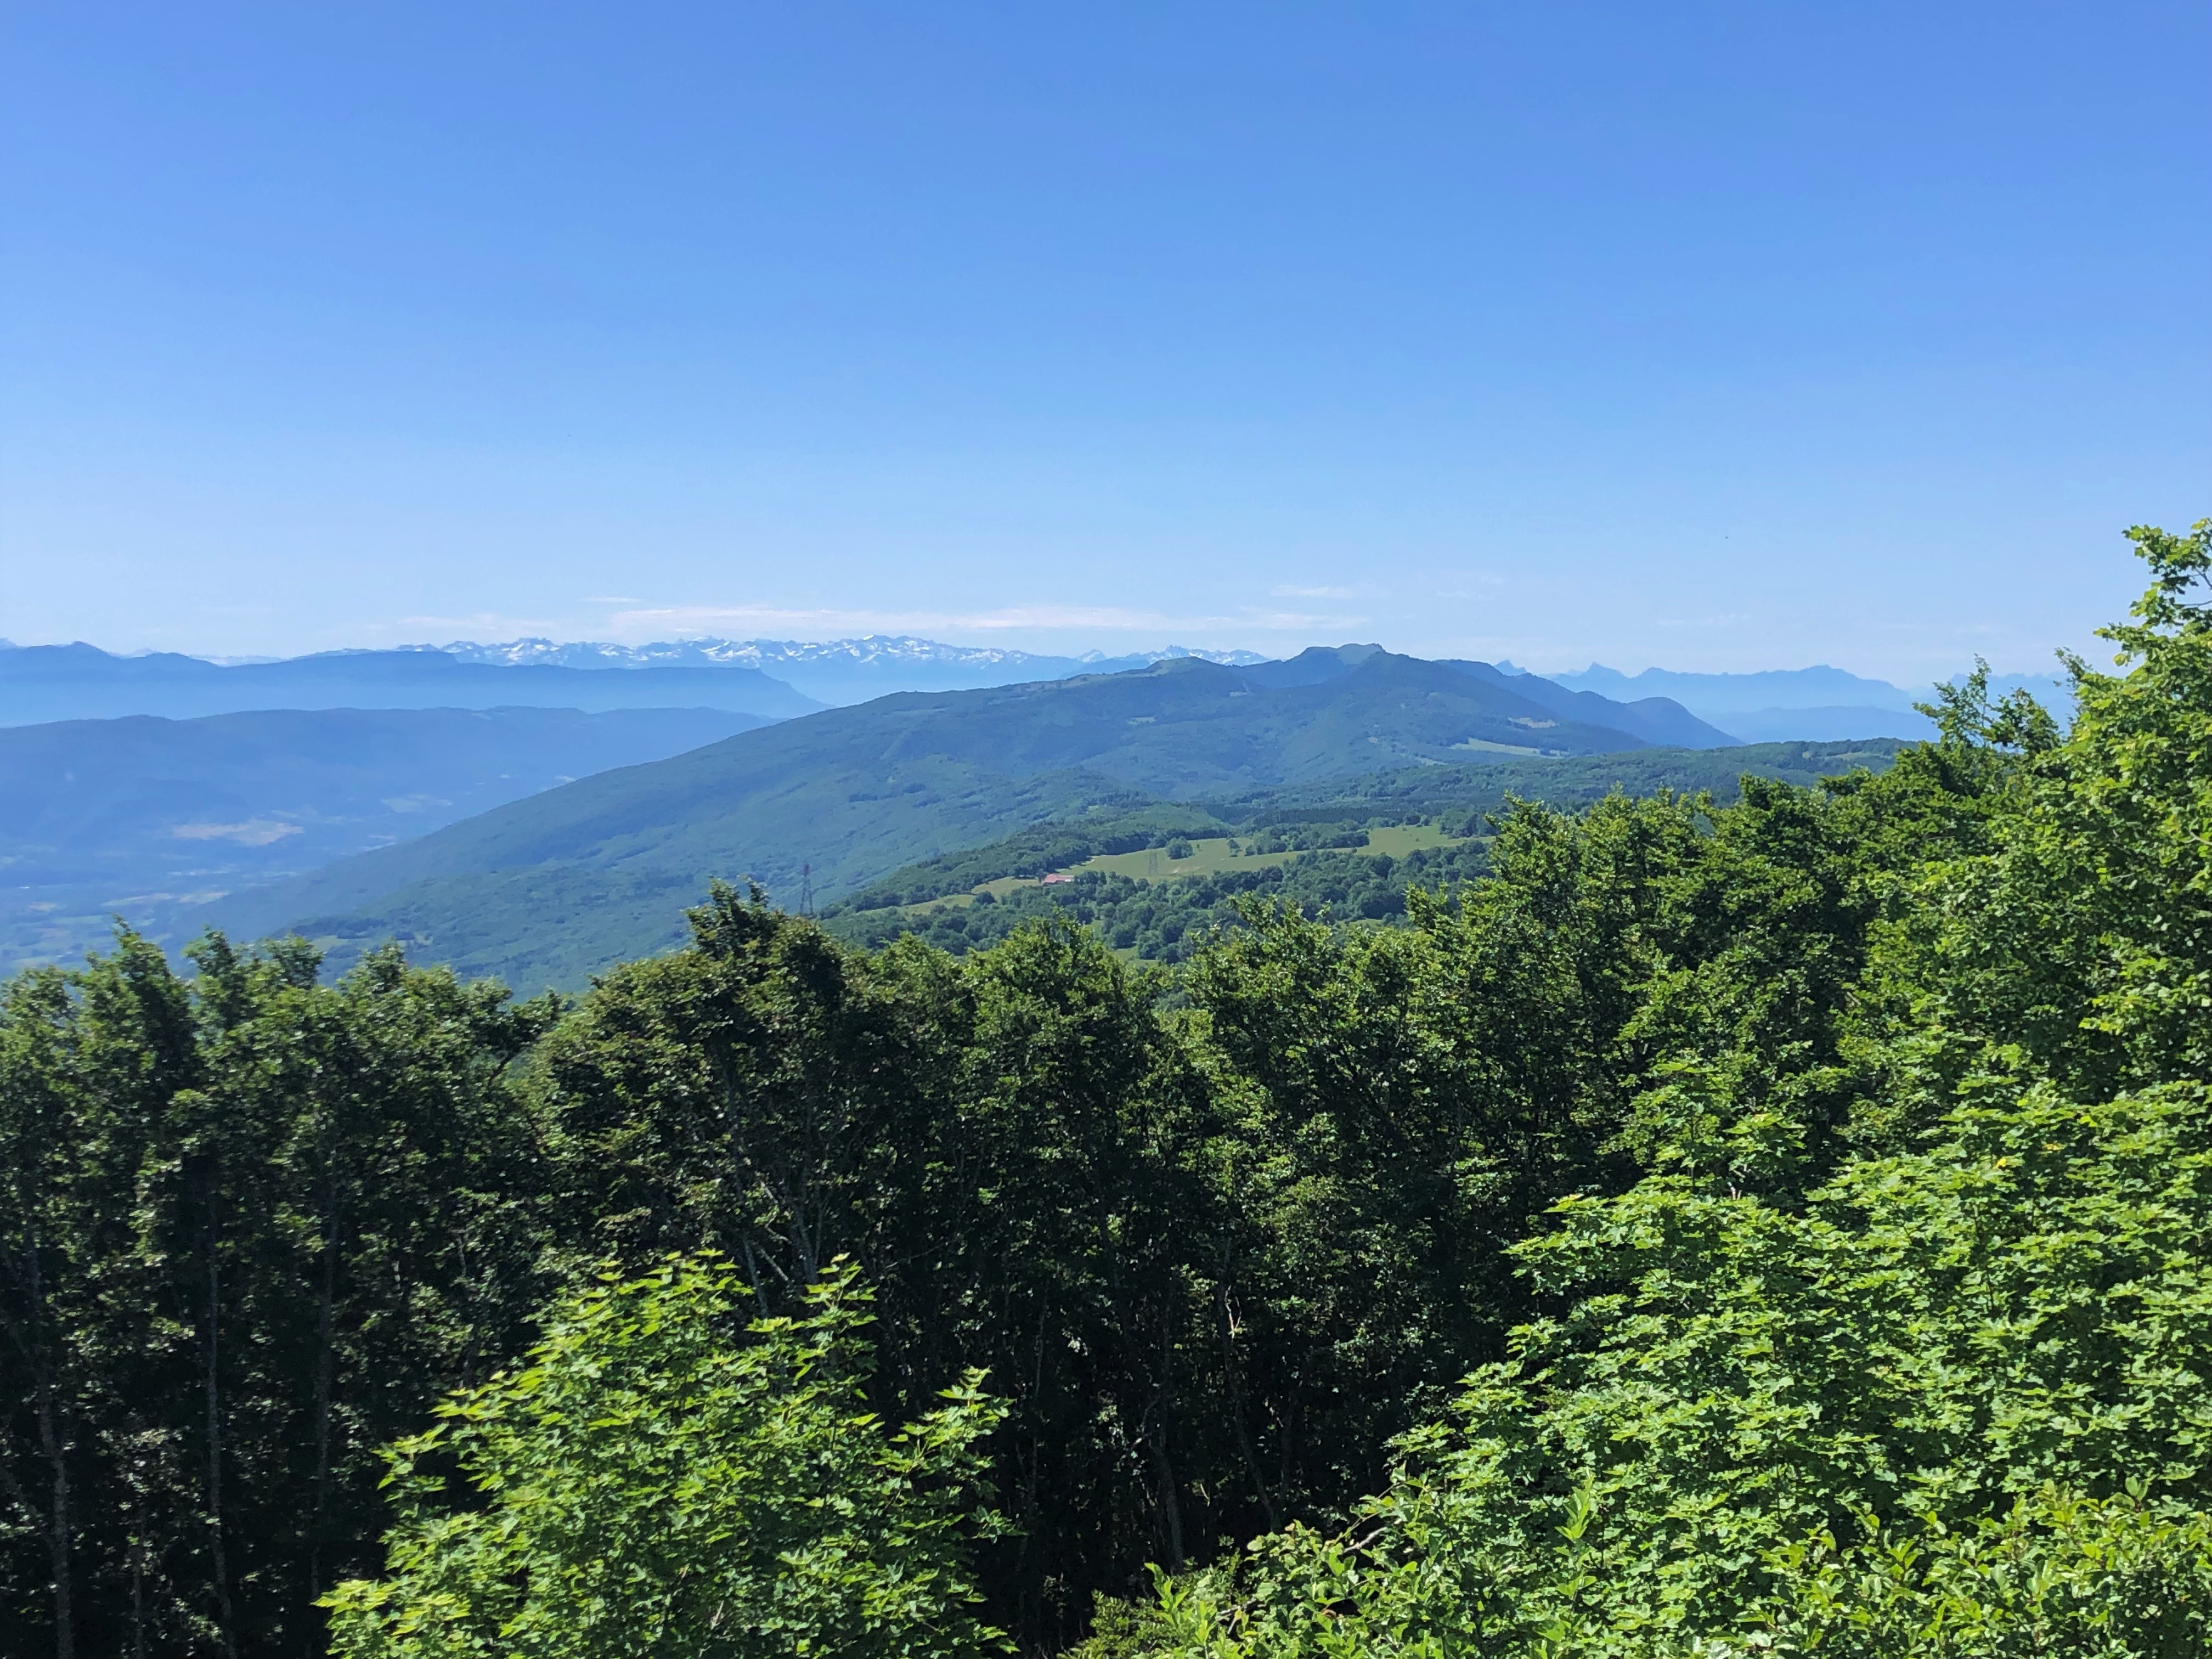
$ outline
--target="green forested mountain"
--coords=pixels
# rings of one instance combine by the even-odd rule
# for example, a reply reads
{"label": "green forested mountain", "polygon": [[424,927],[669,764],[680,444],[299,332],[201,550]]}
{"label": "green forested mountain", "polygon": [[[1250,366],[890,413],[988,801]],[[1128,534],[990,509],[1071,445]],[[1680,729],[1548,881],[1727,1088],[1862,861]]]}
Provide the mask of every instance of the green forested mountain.
{"label": "green forested mountain", "polygon": [[709,878],[757,879],[787,902],[797,901],[806,869],[816,896],[829,901],[917,859],[994,839],[1030,823],[1127,808],[1152,796],[1180,800],[1403,768],[1638,750],[1642,741],[1619,730],[1587,726],[1454,668],[1376,652],[1277,686],[1254,681],[1253,672],[1183,658],[1141,672],[958,693],[897,696],[769,727],[669,762],[585,780],[390,850],[353,860],[215,908],[212,918],[243,935],[298,927],[346,957],[388,936],[470,972],[500,972],[520,985],[580,985],[591,970],[678,942],[672,917]]}
{"label": "green forested mountain", "polygon": [[[9,786],[0,906],[0,968],[81,955],[120,913],[156,941],[179,944],[211,915],[255,933],[309,919],[284,893],[234,900],[228,894],[288,879],[585,775],[662,757],[762,723],[758,715],[622,707],[592,720],[572,710],[321,708],[331,699],[402,703],[434,693],[461,704],[504,690],[520,701],[565,696],[590,708],[679,694],[726,700],[759,682],[751,669],[708,658],[607,668],[539,661],[465,661],[431,650],[349,653],[229,668],[175,655],[122,658],[75,646],[0,651],[0,696],[90,706],[190,708],[295,698],[311,706],[174,720],[146,715],[0,728],[0,770]],[[643,859],[609,884],[556,860],[539,891],[470,890],[411,896],[392,913],[344,918],[357,895],[340,875],[332,942],[345,960],[381,927],[467,965],[579,985],[590,969],[674,939],[665,917],[705,873],[785,870],[816,861],[773,820],[699,860]],[[1113,754],[1134,714],[1062,746],[1171,788],[1176,781],[1160,757],[1190,742],[1214,752],[1196,767],[1206,777],[1305,775],[1330,766],[1370,771],[1403,732],[1426,741],[1417,711],[1369,709],[1379,670],[1418,678],[1425,667],[1361,647],[1241,669],[1262,690],[1345,678],[1380,657],[1352,683],[1315,694],[1303,753],[1279,698],[1207,734],[1199,711],[1152,696],[1176,728],[1145,753]],[[1449,665],[1480,687],[1447,679],[1449,707],[1480,706],[1452,730],[1501,729],[1500,745],[1460,750],[1455,759],[1510,759],[1505,750],[1590,743],[1572,723],[1617,719],[1601,747],[1658,737],[1700,744],[1723,738],[1662,699],[1621,706],[1467,663]],[[1115,805],[1118,786],[1095,776],[1034,787],[1030,751],[1069,733],[1016,733],[1004,710],[981,708],[927,726],[902,757],[921,763],[940,737],[954,763],[1006,747],[1013,763],[959,784],[988,830],[1040,815]],[[851,732],[829,731],[825,760],[869,842],[865,877],[936,845],[975,839],[974,811],[944,818],[903,790],[851,787]],[[549,904],[569,923],[552,952],[508,950],[517,899],[533,915]],[[835,893],[848,872],[824,860],[823,890]],[[1058,708],[1043,712],[1045,727],[1069,723]],[[684,740],[648,739],[661,726]],[[799,828],[823,819],[810,805]]]}
{"label": "green forested mountain", "polygon": [[575,1003],[513,998],[379,951],[333,982],[303,943],[200,945],[191,979],[131,936],[85,969],[19,974],[0,998],[0,1650],[31,1654],[696,1656],[1083,1654],[1085,1659],[2041,1655],[2183,1659],[2212,1638],[2212,520],[2185,537],[2134,532],[2154,576],[2107,674],[2081,665],[2070,724],[1972,681],[1944,699],[1937,739],[1812,786],[1753,776],[1732,802],[1670,793],[1505,810],[1475,879],[1408,898],[1406,927],[1343,927],[1262,903],[1177,966],[1131,965],[1087,930],[1046,917],[957,958],[912,939],[868,952],[726,887],[691,910],[686,949],[615,969]]}
{"label": "green forested mountain", "polygon": [[[1492,691],[1536,708],[1519,708],[1519,722],[1539,730],[1544,724],[1536,711],[1547,711],[1556,718],[1630,734],[1648,743],[1684,747],[1728,747],[1738,740],[1694,715],[1679,703],[1662,696],[1620,702],[1585,690],[1575,690],[1538,677],[1504,671],[1491,664],[1449,658],[1427,665],[1449,669],[1477,681]],[[1312,647],[1287,659],[1241,665],[1239,672],[1254,684],[1273,689],[1322,684],[1367,667],[1377,659],[1403,664],[1418,659],[1395,659],[1376,644],[1356,644],[1333,647]]]}
{"label": "green forested mountain", "polygon": [[155,939],[171,938],[173,916],[227,890],[254,885],[433,830],[509,800],[611,768],[659,759],[765,724],[759,717],[704,708],[646,709],[588,714],[571,709],[274,710],[175,721],[148,716],[0,728],[0,971],[29,960],[70,960],[106,939],[118,909]]}

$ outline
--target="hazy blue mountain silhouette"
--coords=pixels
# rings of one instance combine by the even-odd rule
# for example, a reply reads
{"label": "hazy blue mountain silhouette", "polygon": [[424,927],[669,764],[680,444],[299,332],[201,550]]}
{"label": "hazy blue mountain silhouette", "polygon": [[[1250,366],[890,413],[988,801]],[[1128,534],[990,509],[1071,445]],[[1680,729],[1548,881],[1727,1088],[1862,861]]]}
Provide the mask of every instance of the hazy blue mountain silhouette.
{"label": "hazy blue mountain silhouette", "polygon": [[410,650],[331,653],[270,662],[225,666],[173,653],[120,657],[82,643],[0,650],[0,726],[149,714],[174,719],[268,709],[539,707],[605,712],[617,709],[708,708],[773,719],[807,714],[823,706],[778,679],[743,667],[652,667],[616,673],[552,665],[505,666],[461,661],[442,653]]}
{"label": "hazy blue mountain silhouette", "polygon": [[147,715],[0,728],[0,840],[7,879],[0,887],[0,966],[74,957],[106,937],[112,913],[161,933],[180,905],[319,867],[347,855],[415,837],[487,809],[611,768],[656,760],[763,725],[758,716],[705,709],[586,712],[528,708],[266,711],[173,720]]}

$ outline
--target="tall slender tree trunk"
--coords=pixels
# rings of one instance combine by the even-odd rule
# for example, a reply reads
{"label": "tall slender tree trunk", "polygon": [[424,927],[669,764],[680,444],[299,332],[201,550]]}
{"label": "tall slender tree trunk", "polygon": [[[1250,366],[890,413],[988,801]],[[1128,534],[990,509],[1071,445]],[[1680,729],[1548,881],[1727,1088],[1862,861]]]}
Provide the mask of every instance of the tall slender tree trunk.
{"label": "tall slender tree trunk", "polygon": [[74,1659],[73,1526],[67,1450],[59,1418],[47,1330],[51,1322],[44,1296],[43,1273],[35,1230],[27,1230],[20,1258],[26,1302],[21,1318],[8,1317],[7,1328],[32,1373],[40,1452],[48,1468],[50,1499],[43,1512],[29,1501],[10,1473],[6,1484],[18,1504],[38,1521],[49,1552],[57,1659]]}
{"label": "tall slender tree trunk", "polygon": [[1174,1412],[1172,1388],[1172,1354],[1164,1322],[1160,1333],[1162,1372],[1155,1400],[1146,1415],[1142,1436],[1155,1473],[1158,1492],[1157,1502],[1164,1548],[1170,1571],[1181,1571],[1185,1560],[1177,1483],[1168,1452],[1168,1438]]}
{"label": "tall slender tree trunk", "polygon": [[74,1659],[74,1619],[71,1552],[71,1497],[65,1451],[58,1430],[50,1376],[41,1375],[38,1417],[42,1447],[51,1469],[52,1495],[46,1529],[53,1581],[53,1597],[56,1659]]}
{"label": "tall slender tree trunk", "polygon": [[1180,1571],[1184,1563],[1182,1521],[1175,1474],[1167,1452],[1164,1425],[1156,1420],[1146,1425],[1143,1438],[1153,1469],[1157,1493],[1156,1503],[1161,1540],[1170,1571]]}
{"label": "tall slender tree trunk", "polygon": [[1261,1504],[1267,1531],[1277,1530],[1276,1510],[1272,1493],[1257,1457],[1247,1422],[1248,1408],[1242,1381],[1242,1364],[1235,1345],[1240,1328],[1226,1280],[1217,1281],[1217,1302],[1220,1311],[1224,1387],[1238,1447]]}
{"label": "tall slender tree trunk", "polygon": [[206,1312],[203,1340],[208,1502],[211,1564],[222,1644],[228,1659],[236,1659],[235,1622],[230,1588],[223,1521],[222,1432],[218,1328],[221,1299],[215,1183],[210,1176],[204,1196],[204,1242],[205,1265]]}
{"label": "tall slender tree trunk", "polygon": [[[53,1596],[56,1615],[56,1648],[62,1659],[72,1659],[74,1634],[71,1601],[66,1586],[67,1558],[65,1553],[54,1581]],[[0,1486],[15,1508],[34,1522],[34,1529],[52,1539],[50,1518],[32,1499],[4,1458],[0,1458]]]}
{"label": "tall slender tree trunk", "polygon": [[334,1181],[326,1186],[325,1207],[325,1221],[319,1313],[319,1349],[315,1403],[316,1459],[309,1548],[309,1587],[311,1601],[323,1595],[322,1553],[326,1533],[331,1462],[330,1454],[335,1362],[335,1282],[343,1224]]}
{"label": "tall slender tree trunk", "polygon": [[769,1317],[770,1310],[757,1267],[751,1240],[749,1236],[744,1242],[743,1249],[747,1266],[747,1276],[754,1289],[757,1304],[763,1318]]}
{"label": "tall slender tree trunk", "polygon": [[131,1585],[131,1659],[145,1659],[148,1645],[149,1579],[155,1577],[159,1553],[153,1542],[158,1525],[153,1492],[159,1480],[155,1449],[161,1436],[137,1407],[126,1404],[122,1413],[121,1431],[112,1443],[119,1448],[113,1462],[114,1476],[120,1494]]}
{"label": "tall slender tree trunk", "polygon": [[143,1539],[134,1537],[131,1543],[131,1563],[132,1610],[132,1659],[145,1659],[145,1551]]}

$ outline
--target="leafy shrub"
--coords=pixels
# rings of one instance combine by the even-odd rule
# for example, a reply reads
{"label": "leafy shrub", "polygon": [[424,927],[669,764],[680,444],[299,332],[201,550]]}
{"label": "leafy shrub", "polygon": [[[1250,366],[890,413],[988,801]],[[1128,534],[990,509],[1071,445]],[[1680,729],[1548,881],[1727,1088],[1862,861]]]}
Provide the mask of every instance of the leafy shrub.
{"label": "leafy shrub", "polygon": [[[643,1279],[608,1280],[561,1304],[526,1367],[453,1398],[436,1428],[398,1444],[391,1457],[400,1521],[389,1537],[389,1576],[344,1583],[329,1597],[335,1652],[357,1659],[497,1654],[548,1659],[738,1659],[738,1656],[969,1656],[1006,1646],[976,1620],[963,1556],[981,1441],[1000,1416],[975,1374],[922,1420],[888,1433],[864,1401],[866,1295],[849,1265],[833,1267],[807,1291],[805,1316],[757,1319],[740,1329],[733,1312],[751,1293],[711,1262],[676,1259]],[[467,1490],[455,1492],[445,1469],[456,1468]]]}

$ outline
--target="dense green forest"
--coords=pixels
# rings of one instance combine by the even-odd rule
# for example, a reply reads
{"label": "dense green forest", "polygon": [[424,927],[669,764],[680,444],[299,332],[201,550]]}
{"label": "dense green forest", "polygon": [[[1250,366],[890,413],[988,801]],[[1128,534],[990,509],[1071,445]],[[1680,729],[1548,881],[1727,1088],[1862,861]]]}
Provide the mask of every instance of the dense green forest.
{"label": "dense green forest", "polygon": [[[821,914],[826,931],[849,943],[877,948],[909,933],[957,956],[1000,942],[1025,921],[1059,916],[1093,929],[1115,949],[1143,961],[1183,962],[1217,929],[1240,927],[1246,900],[1255,897],[1342,922],[1403,922],[1409,887],[1443,894],[1487,870],[1488,823],[1513,800],[1539,800],[1556,807],[1595,804],[1612,793],[1700,791],[1719,804],[1734,801],[1747,778],[1785,779],[1810,786],[1829,772],[1885,769],[1902,745],[1893,740],[1760,745],[1720,750],[1654,750],[1639,754],[1477,767],[1420,768],[1183,805],[1153,803],[1134,811],[1093,810],[1080,818],[1038,824],[1002,841],[926,860],[886,877]],[[1286,865],[1155,878],[1079,867],[1069,883],[979,893],[973,903],[920,908],[1009,878],[1036,878],[1106,854],[1176,847],[1202,836],[1233,837],[1237,850],[1297,855]],[[1396,855],[1369,849],[1376,830],[1423,825],[1462,844],[1416,848]]]}
{"label": "dense green forest", "polygon": [[1288,872],[1170,963],[1133,963],[1060,908],[951,953],[909,935],[869,951],[726,887],[691,912],[689,948],[613,969],[571,1004],[370,956],[332,982],[303,945],[200,943],[189,978],[130,935],[82,969],[21,973],[0,1005],[0,1385],[5,1389],[0,1643],[8,1653],[550,1656],[1049,1653],[1120,1656],[2200,1654],[2212,1621],[2212,521],[2184,536],[2131,532],[2154,575],[2107,674],[2080,663],[2071,726],[1977,680],[1942,695],[1939,738],[1813,784],[1747,776],[1736,793],[1613,794],[1587,806],[1508,802],[1482,830],[1480,872],[1405,891],[1390,927],[1303,910]]}
{"label": "dense green forest", "polygon": [[[870,947],[910,935],[956,955],[996,945],[1028,923],[1059,918],[1091,929],[1114,948],[1149,962],[1181,963],[1200,949],[1215,929],[1242,926],[1241,906],[1254,897],[1306,914],[1371,921],[1393,921],[1407,916],[1408,888],[1443,889],[1481,873],[1486,864],[1484,843],[1472,840],[1459,845],[1416,850],[1401,856],[1320,849],[1302,851],[1288,864],[1158,880],[1086,870],[1064,884],[1022,886],[999,896],[987,889],[964,907],[930,907],[913,915],[901,908],[839,912],[823,920],[831,934]],[[1188,842],[1163,842],[1163,852]]]}

